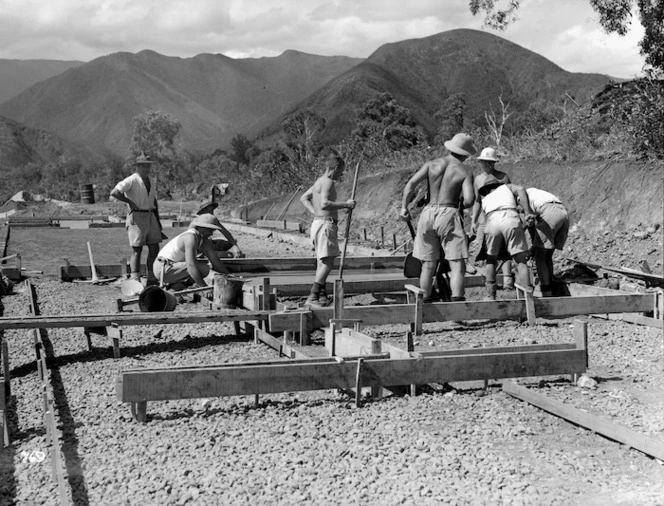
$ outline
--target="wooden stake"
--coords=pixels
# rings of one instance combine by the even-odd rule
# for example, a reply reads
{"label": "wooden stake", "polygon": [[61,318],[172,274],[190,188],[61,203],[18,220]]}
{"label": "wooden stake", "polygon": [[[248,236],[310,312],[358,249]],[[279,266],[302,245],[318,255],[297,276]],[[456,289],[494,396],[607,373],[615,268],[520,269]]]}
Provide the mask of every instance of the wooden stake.
{"label": "wooden stake", "polygon": [[356,381],[356,394],[355,403],[356,407],[361,407],[361,402],[362,380],[362,370],[365,359],[359,358],[357,362]]}

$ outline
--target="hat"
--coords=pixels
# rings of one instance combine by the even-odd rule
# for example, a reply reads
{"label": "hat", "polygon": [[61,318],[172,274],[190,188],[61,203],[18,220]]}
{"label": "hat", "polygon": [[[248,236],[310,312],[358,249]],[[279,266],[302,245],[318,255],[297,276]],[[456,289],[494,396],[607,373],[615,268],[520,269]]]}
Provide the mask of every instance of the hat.
{"label": "hat", "polygon": [[[211,214],[212,211],[218,207],[218,203],[210,201],[206,201],[199,207],[196,213],[198,215],[207,214]],[[211,211],[203,212],[207,207],[212,207]]]}
{"label": "hat", "polygon": [[497,162],[498,160],[496,157],[496,153],[494,148],[488,147],[482,150],[481,154],[476,159],[481,160]]}
{"label": "hat", "polygon": [[141,153],[136,159],[135,163],[138,164],[152,164],[155,162],[154,161],[150,159],[150,157],[143,152],[141,152]]}
{"label": "hat", "polygon": [[457,133],[451,140],[445,141],[444,145],[447,149],[453,153],[465,156],[473,155],[477,152],[473,144],[473,140],[471,136],[465,133]]}
{"label": "hat", "polygon": [[190,227],[199,227],[208,228],[221,231],[222,227],[218,219],[214,215],[210,214],[203,214],[195,217],[190,223]]}

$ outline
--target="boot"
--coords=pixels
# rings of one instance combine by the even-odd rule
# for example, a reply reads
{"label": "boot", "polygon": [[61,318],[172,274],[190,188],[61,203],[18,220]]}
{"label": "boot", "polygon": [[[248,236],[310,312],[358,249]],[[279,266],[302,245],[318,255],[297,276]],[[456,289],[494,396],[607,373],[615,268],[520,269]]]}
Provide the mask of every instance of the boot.
{"label": "boot", "polygon": [[503,289],[511,291],[515,290],[515,281],[514,276],[509,275],[511,276],[504,276],[503,281]]}
{"label": "boot", "polygon": [[488,280],[485,284],[487,292],[487,294],[484,300],[491,301],[492,301],[496,300],[496,296],[497,286],[495,282],[488,282]]}

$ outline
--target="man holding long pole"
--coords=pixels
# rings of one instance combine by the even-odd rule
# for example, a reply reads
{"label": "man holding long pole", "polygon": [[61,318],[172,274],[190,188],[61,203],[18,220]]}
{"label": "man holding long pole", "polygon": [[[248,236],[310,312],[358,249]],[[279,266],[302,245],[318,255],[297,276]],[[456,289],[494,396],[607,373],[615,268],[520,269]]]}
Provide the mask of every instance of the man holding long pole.
{"label": "man holding long pole", "polygon": [[339,155],[331,154],[325,159],[325,172],[302,196],[299,201],[315,216],[311,226],[310,235],[315,248],[317,259],[317,268],[314,282],[309,296],[304,305],[312,307],[322,307],[330,304],[325,287],[327,278],[333,267],[335,257],[340,254],[338,239],[338,209],[353,209],[356,204],[355,199],[350,199],[344,202],[337,202],[337,193],[335,183],[341,180],[345,166],[345,162]]}

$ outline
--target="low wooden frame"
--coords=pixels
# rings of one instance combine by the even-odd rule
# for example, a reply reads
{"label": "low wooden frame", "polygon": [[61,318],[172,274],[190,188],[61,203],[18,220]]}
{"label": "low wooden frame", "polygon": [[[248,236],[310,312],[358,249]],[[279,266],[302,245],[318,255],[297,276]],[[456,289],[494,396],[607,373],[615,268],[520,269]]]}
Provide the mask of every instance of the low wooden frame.
{"label": "low wooden frame", "polygon": [[613,423],[598,416],[581,411],[564,403],[547,397],[534,391],[510,382],[504,382],[503,391],[514,397],[534,405],[539,408],[608,438],[617,441],[658,459],[664,460],[664,442]]}

